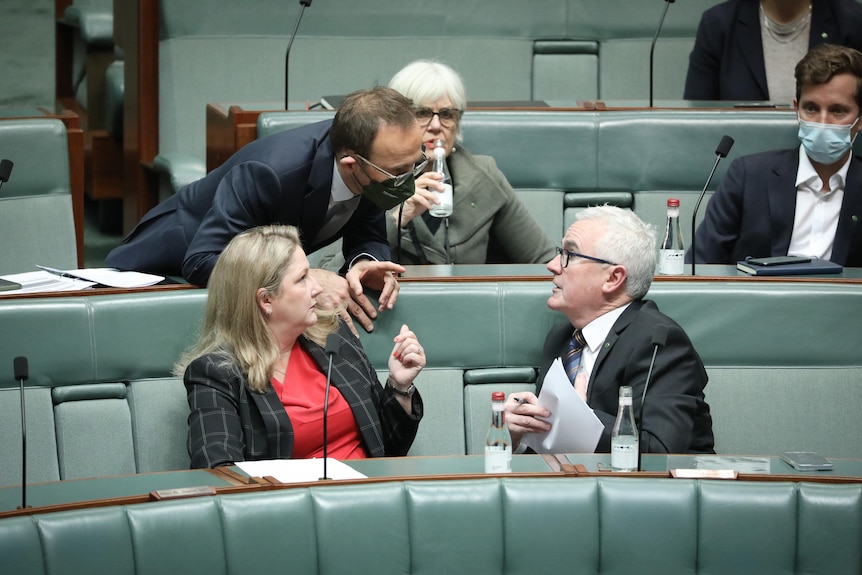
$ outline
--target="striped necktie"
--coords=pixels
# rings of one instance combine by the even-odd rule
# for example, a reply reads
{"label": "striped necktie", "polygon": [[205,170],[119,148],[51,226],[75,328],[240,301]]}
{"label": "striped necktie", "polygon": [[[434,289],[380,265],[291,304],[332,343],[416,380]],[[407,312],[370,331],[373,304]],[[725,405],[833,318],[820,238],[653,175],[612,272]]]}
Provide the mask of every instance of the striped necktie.
{"label": "striped necktie", "polygon": [[575,330],[573,336],[569,341],[566,354],[563,359],[563,365],[570,381],[574,384],[580,363],[582,351],[586,343],[581,330]]}

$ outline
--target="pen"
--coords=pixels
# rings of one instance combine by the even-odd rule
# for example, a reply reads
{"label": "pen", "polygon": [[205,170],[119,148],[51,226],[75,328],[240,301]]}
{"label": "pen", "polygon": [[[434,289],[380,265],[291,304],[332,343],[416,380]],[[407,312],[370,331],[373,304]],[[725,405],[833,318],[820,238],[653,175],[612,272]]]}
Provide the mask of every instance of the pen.
{"label": "pen", "polygon": [[38,265],[37,263],[36,267],[54,275],[72,279],[77,279],[79,280],[82,279],[62,270],[57,269],[46,266]]}
{"label": "pen", "polygon": [[521,405],[525,403],[526,403],[526,399],[518,396],[514,396],[513,399],[517,404]]}

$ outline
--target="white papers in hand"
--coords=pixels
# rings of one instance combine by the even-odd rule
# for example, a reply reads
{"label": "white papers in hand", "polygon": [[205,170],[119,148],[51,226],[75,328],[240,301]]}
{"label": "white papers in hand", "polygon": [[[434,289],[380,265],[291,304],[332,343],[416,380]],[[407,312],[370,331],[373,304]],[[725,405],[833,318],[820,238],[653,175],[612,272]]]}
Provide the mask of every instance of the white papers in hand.
{"label": "white papers in hand", "polygon": [[[313,459],[283,459],[237,462],[236,465],[250,476],[255,477],[271,476],[283,483],[313,482],[323,478],[323,458]],[[327,458],[327,477],[331,479],[360,479],[368,477],[340,461],[332,458]]]}
{"label": "white papers in hand", "polygon": [[521,442],[538,453],[590,453],[594,452],[602,433],[604,426],[592,410],[575,391],[563,368],[561,360],[557,357],[546,374],[537,402],[550,411],[551,415],[546,421],[552,425],[551,431],[540,433],[527,433],[523,435]]}

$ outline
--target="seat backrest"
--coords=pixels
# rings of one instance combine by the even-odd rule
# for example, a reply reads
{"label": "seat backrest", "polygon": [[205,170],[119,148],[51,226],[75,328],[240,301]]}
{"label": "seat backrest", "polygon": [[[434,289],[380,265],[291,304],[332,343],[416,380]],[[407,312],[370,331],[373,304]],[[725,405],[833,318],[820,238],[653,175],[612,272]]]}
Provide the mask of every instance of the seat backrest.
{"label": "seat backrest", "polygon": [[77,250],[71,191],[70,168],[66,129],[61,120],[45,118],[41,119],[5,119],[0,122],[0,157],[11,160],[14,165],[9,180],[0,187],[0,227],[3,237],[3,244],[0,250],[0,275],[34,271],[38,264],[64,269],[77,269]]}

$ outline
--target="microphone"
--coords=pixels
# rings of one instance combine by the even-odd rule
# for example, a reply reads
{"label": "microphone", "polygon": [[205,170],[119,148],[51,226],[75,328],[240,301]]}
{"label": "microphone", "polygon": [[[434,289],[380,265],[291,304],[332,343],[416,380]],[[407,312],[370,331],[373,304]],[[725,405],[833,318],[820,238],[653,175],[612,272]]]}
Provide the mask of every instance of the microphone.
{"label": "microphone", "polygon": [[8,182],[13,166],[14,165],[12,161],[7,159],[2,159],[4,160],[0,160],[0,186],[1,188],[3,183]]}
{"label": "microphone", "polygon": [[650,48],[649,65],[649,107],[653,108],[653,97],[654,73],[653,71],[654,63],[654,54],[655,46],[664,22],[670,4],[674,2],[674,0],[665,0],[665,6],[660,19]]}
{"label": "microphone", "polygon": [[286,50],[285,59],[285,110],[289,110],[288,83],[289,59],[290,50],[293,42],[298,30],[305,8],[310,6],[313,0],[300,0],[301,8],[292,33],[289,39]]}
{"label": "microphone", "polygon": [[695,237],[696,219],[699,207],[703,199],[720,160],[727,156],[734,143],[734,139],[728,135],[724,135],[720,141],[715,151],[716,157],[715,162],[697,201],[692,214],[691,233],[692,274],[695,277],[696,254],[695,247]]}
{"label": "microphone", "polygon": [[[20,509],[25,509],[28,507],[26,503],[26,470],[27,460],[26,437],[25,395],[24,394],[24,383],[29,377],[29,372],[28,361],[26,357],[20,356],[14,358],[13,362],[14,374],[15,379],[19,382],[21,410],[22,442],[22,503]],[[3,181],[9,177],[7,172],[6,177]],[[8,160],[3,160],[3,162],[8,162]],[[9,164],[11,170],[11,162]]]}
{"label": "microphone", "polygon": [[667,326],[663,325],[658,325],[654,331],[651,344],[655,346],[646,378],[642,395],[642,400],[639,407],[638,420],[638,440],[638,470],[642,470],[641,465],[641,457],[643,450],[642,440],[643,432],[643,413],[646,394],[651,378],[657,354],[659,347],[663,347],[666,343],[668,332]]}
{"label": "microphone", "polygon": [[325,480],[330,479],[327,474],[328,441],[327,432],[328,407],[330,391],[333,356],[338,353],[341,345],[341,337],[336,333],[332,333],[328,335],[325,346],[325,352],[329,357],[328,363],[324,405],[323,408],[323,476],[320,480]]}

